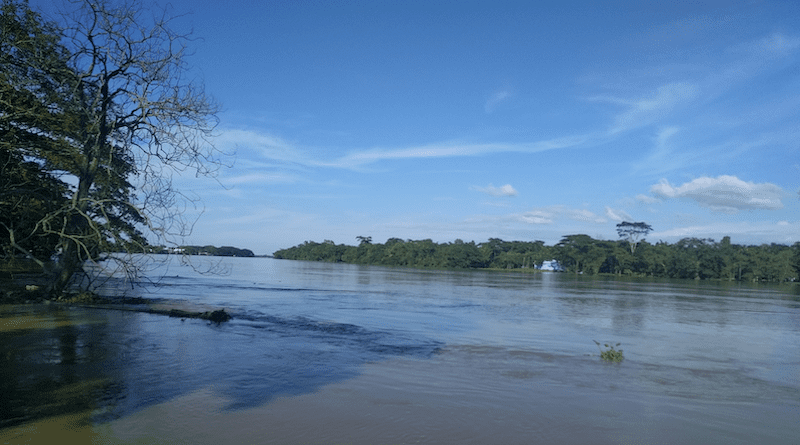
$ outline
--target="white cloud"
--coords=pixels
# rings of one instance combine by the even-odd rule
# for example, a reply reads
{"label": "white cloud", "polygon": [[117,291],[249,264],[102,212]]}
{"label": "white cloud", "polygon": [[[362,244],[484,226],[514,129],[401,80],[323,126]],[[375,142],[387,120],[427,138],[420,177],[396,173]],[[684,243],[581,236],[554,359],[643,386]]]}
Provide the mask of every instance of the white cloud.
{"label": "white cloud", "polygon": [[633,220],[630,215],[625,212],[621,210],[616,210],[606,206],[605,209],[605,213],[608,218],[613,221],[631,221]]}
{"label": "white cloud", "polygon": [[508,208],[511,206],[506,202],[502,202],[486,201],[488,202],[483,202],[482,205],[499,208]]}
{"label": "white cloud", "polygon": [[511,97],[511,93],[506,90],[501,90],[503,91],[498,91],[492,94],[487,100],[484,107],[486,113],[492,113],[500,103],[507,99]]}
{"label": "white cloud", "polygon": [[563,213],[562,213],[566,218],[578,221],[598,223],[604,223],[608,221],[604,218],[590,211],[585,209],[565,209]]}
{"label": "white cloud", "polygon": [[616,116],[613,126],[609,129],[608,134],[613,134],[650,124],[662,118],[677,106],[692,100],[699,95],[700,89],[696,84],[688,82],[673,82],[658,87],[653,93],[639,98],[627,99],[610,96],[592,96],[588,100],[613,103],[626,106],[628,110]]}
{"label": "white cloud", "polygon": [[225,178],[221,178],[220,181],[225,186],[231,185],[254,184],[266,184],[289,183],[295,183],[301,180],[298,176],[291,174],[274,172],[272,173],[256,173],[246,174]]}
{"label": "white cloud", "polygon": [[636,200],[645,204],[651,204],[655,203],[660,202],[660,200],[656,198],[642,194],[638,194],[635,198]]}
{"label": "white cloud", "polygon": [[800,47],[800,39],[795,37],[788,37],[778,33],[774,34],[761,40],[761,47],[769,51],[783,53],[792,51]]}
{"label": "white cloud", "polygon": [[664,116],[678,105],[694,99],[699,93],[699,88],[694,84],[686,82],[674,82],[658,87],[655,94],[637,99],[630,102],[630,109],[616,117],[614,125],[610,131],[612,134],[649,124]]}
{"label": "white cloud", "polygon": [[243,147],[252,150],[270,158],[285,160],[290,159],[295,157],[297,150],[293,145],[278,137],[265,133],[239,129],[223,129],[215,139],[215,143],[219,146],[237,148]]}
{"label": "white cloud", "polygon": [[672,186],[666,179],[662,179],[659,183],[651,187],[651,192],[660,198],[683,198],[695,201],[699,204],[717,211],[732,213],[747,209],[770,210],[775,210],[783,208],[780,197],[785,193],[779,186],[769,183],[756,184],[752,182],[745,182],[734,176],[723,175],[716,178],[706,177],[698,178],[677,187]]}
{"label": "white cloud", "polygon": [[679,131],[679,128],[672,126],[668,126],[660,129],[656,137],[657,141],[656,147],[659,152],[663,152],[667,150],[667,143],[669,139]]}
{"label": "white cloud", "polygon": [[680,239],[689,237],[702,238],[710,238],[718,240],[723,236],[731,236],[733,244],[757,244],[777,241],[789,244],[800,241],[800,222],[776,221],[749,221],[747,222],[715,222],[711,224],[676,227],[666,230],[654,232],[650,235],[650,239],[658,239],[676,241]]}
{"label": "white cloud", "polygon": [[787,36],[779,33],[775,33],[771,35],[751,42],[748,42],[731,48],[734,52],[738,51],[749,52],[761,56],[771,54],[782,55],[791,52],[800,47],[800,38]]}
{"label": "white cloud", "polygon": [[552,224],[554,221],[554,215],[550,212],[534,210],[517,215],[514,216],[521,222],[529,224]]}
{"label": "white cloud", "polygon": [[552,224],[560,220],[572,220],[581,222],[600,223],[608,222],[605,218],[585,209],[575,209],[560,205],[555,205],[531,210],[526,212],[507,215],[502,218],[509,220],[529,224]]}
{"label": "white cloud", "polygon": [[640,160],[634,162],[632,166],[634,171],[652,174],[664,173],[684,166],[693,160],[691,155],[684,153],[676,156],[675,147],[672,141],[675,135],[680,132],[680,128],[676,126],[665,126],[658,129],[653,139],[654,145],[647,156]]}
{"label": "white cloud", "polygon": [[329,167],[354,168],[385,160],[394,160],[467,156],[476,156],[494,153],[509,152],[533,153],[556,149],[575,147],[588,141],[592,137],[584,135],[578,135],[528,143],[511,144],[507,143],[496,143],[478,144],[453,142],[394,149],[387,149],[379,148],[367,150],[355,151],[337,160],[330,162],[317,162],[316,165]]}
{"label": "white cloud", "polygon": [[496,187],[491,184],[486,187],[471,187],[471,189],[477,191],[498,197],[507,196],[515,196],[519,193],[509,183],[500,187]]}
{"label": "white cloud", "polygon": [[572,208],[564,205],[554,205],[545,207],[533,208],[523,212],[489,215],[478,215],[465,219],[461,223],[456,225],[461,231],[457,237],[464,239],[484,239],[488,237],[497,237],[505,239],[529,239],[533,238],[543,240],[550,244],[556,244],[563,235],[571,233],[589,233],[594,236],[599,228],[601,232],[607,223],[605,218],[588,210]]}
{"label": "white cloud", "polygon": [[324,159],[325,151],[301,147],[277,136],[268,133],[242,129],[223,129],[213,142],[224,151],[236,152],[238,157],[236,163],[258,164],[258,158],[273,161],[269,166],[293,167],[321,167],[355,169],[371,164],[383,161],[431,158],[478,156],[496,153],[534,153],[557,149],[577,147],[597,138],[592,134],[568,136],[526,143],[473,143],[457,141],[445,142],[399,148],[386,148],[356,149],[337,159]]}

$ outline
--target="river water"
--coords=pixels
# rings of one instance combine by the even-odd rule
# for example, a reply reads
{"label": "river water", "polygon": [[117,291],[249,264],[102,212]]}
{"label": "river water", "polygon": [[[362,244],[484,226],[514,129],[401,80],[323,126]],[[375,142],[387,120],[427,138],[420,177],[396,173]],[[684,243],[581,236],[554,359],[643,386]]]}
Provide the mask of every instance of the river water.
{"label": "river water", "polygon": [[[434,271],[252,258],[197,258],[192,261],[215,261],[228,273],[202,275],[176,260],[158,266],[152,284],[126,293],[187,305],[225,308],[235,319],[219,325],[143,313],[41,305],[0,307],[0,389],[5,394],[0,407],[0,443],[49,443],[53,438],[108,443],[335,443],[343,444],[470,443],[708,444],[797,443],[800,433],[800,298],[797,287],[588,277],[554,273],[529,274],[477,271]],[[619,344],[626,358],[620,363],[602,362],[595,342]],[[112,281],[105,292],[120,292]]]}

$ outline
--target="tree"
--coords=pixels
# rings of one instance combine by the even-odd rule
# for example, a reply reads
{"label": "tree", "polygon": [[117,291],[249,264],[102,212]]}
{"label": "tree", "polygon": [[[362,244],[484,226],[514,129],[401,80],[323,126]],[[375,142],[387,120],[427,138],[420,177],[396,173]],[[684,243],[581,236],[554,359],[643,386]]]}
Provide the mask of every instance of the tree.
{"label": "tree", "polygon": [[110,252],[141,252],[150,239],[176,245],[173,239],[187,234],[189,226],[179,211],[180,194],[172,187],[171,173],[188,169],[199,175],[211,175],[220,163],[219,153],[209,140],[216,125],[217,107],[200,86],[184,79],[187,36],[171,31],[168,17],[146,17],[144,8],[135,3],[113,6],[108,0],[78,0],[75,12],[64,16],[62,28],[42,23],[40,17],[19,0],[4,0],[0,89],[3,93],[0,143],[4,149],[39,166],[45,182],[57,178],[65,184],[59,208],[45,210],[33,225],[36,236],[57,238],[51,289],[62,293],[80,277],[90,277],[88,265],[110,259],[134,277],[139,268],[130,256],[106,255]]}
{"label": "tree", "polygon": [[583,272],[584,267],[589,256],[590,249],[595,242],[595,240],[589,236],[584,234],[578,234],[574,235],[567,235],[563,237],[559,243],[554,246],[555,259],[568,271],[576,273]]}
{"label": "tree", "polygon": [[622,222],[616,225],[619,238],[626,238],[629,244],[632,256],[634,254],[639,241],[652,231],[652,227],[648,224],[641,222],[629,223],[631,222]]}
{"label": "tree", "polygon": [[60,241],[58,234],[50,229],[51,215],[57,215],[68,202],[66,194],[70,186],[60,178],[59,168],[68,158],[69,123],[74,119],[66,98],[70,95],[73,76],[68,66],[69,53],[59,42],[58,28],[51,24],[42,22],[39,15],[29,9],[26,3],[4,0],[0,17],[0,174],[0,233],[4,256],[12,260],[21,255],[34,261],[44,270]]}
{"label": "tree", "polygon": [[43,267],[58,244],[58,239],[55,235],[42,233],[36,225],[47,214],[58,210],[64,203],[64,192],[67,186],[57,179],[41,171],[36,163],[27,161],[20,154],[2,147],[0,151],[0,244],[0,250],[4,257],[12,261],[19,255],[23,255]]}

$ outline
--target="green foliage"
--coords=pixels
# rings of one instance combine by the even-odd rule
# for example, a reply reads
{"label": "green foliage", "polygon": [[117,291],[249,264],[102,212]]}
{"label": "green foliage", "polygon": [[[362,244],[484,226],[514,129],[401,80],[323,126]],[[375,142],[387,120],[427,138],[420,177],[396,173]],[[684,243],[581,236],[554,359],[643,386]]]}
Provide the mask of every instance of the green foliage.
{"label": "green foliage", "polygon": [[[117,250],[119,244],[144,243],[137,225],[145,222],[144,216],[134,205],[133,187],[127,180],[138,169],[130,152],[113,129],[114,121],[112,109],[116,109],[105,82],[92,80],[94,73],[79,66],[74,53],[61,43],[62,31],[54,25],[46,23],[23,2],[4,0],[0,29],[0,90],[3,99],[0,121],[0,143],[4,180],[0,194],[11,197],[0,204],[6,211],[2,226],[7,235],[6,255],[21,254],[38,259],[42,265],[58,252],[61,258],[55,265],[55,289],[62,291],[75,273],[83,272],[83,262],[100,260],[102,253]],[[19,207],[30,207],[34,212],[17,212]],[[70,177],[74,186],[60,180]]]}
{"label": "green foliage", "polygon": [[24,160],[20,153],[0,147],[0,251],[5,258],[12,258],[21,253],[42,262],[48,261],[59,242],[57,234],[47,232],[39,224],[48,214],[58,211],[66,202],[65,194],[67,186],[56,177],[41,171],[36,163]]}
{"label": "green foliage", "polygon": [[543,242],[506,241],[495,238],[480,244],[460,240],[450,243],[435,243],[431,240],[404,240],[390,237],[385,244],[361,242],[358,246],[338,245],[328,240],[322,243],[308,241],[292,248],[278,250],[273,254],[277,258],[303,260],[427,268],[456,269],[533,269],[546,260],[556,259],[569,273],[592,275],[600,274],[706,280],[751,281],[766,281],[773,282],[796,281],[800,272],[800,243],[790,246],[779,245],[743,246],[731,244],[727,236],[719,244],[710,239],[686,238],[674,244],[639,242],[638,247],[632,255],[628,240],[611,241],[594,239],[587,235],[566,235],[555,246],[545,246]]}
{"label": "green foliage", "polygon": [[628,240],[632,256],[634,254],[640,238],[644,237],[652,231],[652,227],[650,225],[643,222],[639,222],[631,223],[625,221],[617,224],[617,231],[619,236]]}
{"label": "green foliage", "polygon": [[[49,287],[59,294],[79,277],[91,278],[87,263],[99,264],[111,252],[147,252],[147,236],[163,241],[184,235],[191,224],[180,217],[180,194],[171,188],[170,170],[192,169],[199,174],[209,174],[218,162],[215,149],[205,141],[216,123],[216,107],[205,95],[200,86],[185,82],[184,37],[168,29],[168,19],[144,17],[145,8],[134,1],[114,4],[109,0],[79,0],[69,2],[74,11],[63,15],[63,22],[58,25],[45,22],[24,0],[2,0],[0,22],[0,211],[0,248],[5,257],[23,256],[34,260],[53,279]],[[111,258],[133,278],[138,270],[137,265],[117,255]]]}
{"label": "green foliage", "polygon": [[[64,140],[72,134],[69,124],[74,116],[69,112],[68,100],[61,94],[74,78],[67,66],[68,53],[59,43],[58,30],[54,25],[43,22],[40,16],[28,8],[26,3],[5,0],[2,5],[0,20],[0,247],[6,258],[23,255],[38,262],[40,267],[50,258],[60,241],[58,236],[49,226],[47,216],[59,212],[68,202],[67,197],[68,185],[60,179],[60,171],[68,160],[64,154],[67,144]],[[38,130],[45,127],[49,129],[46,135]]]}
{"label": "green foliage", "polygon": [[254,253],[248,249],[244,249],[228,246],[217,247],[210,245],[205,246],[183,246],[175,250],[187,255],[202,255],[217,256],[240,257],[255,257]]}
{"label": "green foliage", "polygon": [[476,245],[473,241],[468,243],[458,239],[452,243],[436,243],[429,239],[421,240],[404,240],[397,238],[390,238],[385,244],[360,242],[359,246],[337,245],[329,241],[322,243],[307,241],[303,244],[287,249],[278,250],[274,254],[275,258],[288,259],[393,266],[404,266],[422,268],[458,269],[481,268],[532,268],[535,263],[541,264],[547,257],[543,242],[507,242],[497,239],[491,239],[488,243]]}
{"label": "green foliage", "polygon": [[615,349],[615,347],[619,347],[621,343],[616,343],[616,345],[611,345],[606,342],[603,346],[608,349],[601,349],[600,343],[595,340],[593,340],[596,344],[600,352],[601,359],[609,362],[613,362],[618,363],[624,360],[623,351],[622,349]]}

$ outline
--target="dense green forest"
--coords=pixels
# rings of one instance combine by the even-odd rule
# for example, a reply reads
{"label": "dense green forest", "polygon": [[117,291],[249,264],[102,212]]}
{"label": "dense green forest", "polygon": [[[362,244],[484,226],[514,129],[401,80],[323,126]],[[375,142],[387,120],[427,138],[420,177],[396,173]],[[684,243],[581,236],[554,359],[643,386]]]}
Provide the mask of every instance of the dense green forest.
{"label": "dense green forest", "polygon": [[228,246],[217,247],[212,245],[200,246],[189,245],[175,248],[168,248],[164,246],[156,246],[150,247],[147,253],[166,254],[170,254],[201,255],[218,256],[241,257],[253,257],[256,255],[249,249],[244,249]]}
{"label": "dense green forest", "polygon": [[546,246],[543,241],[509,241],[493,238],[484,243],[466,242],[459,240],[449,243],[436,243],[430,240],[406,240],[391,238],[383,244],[373,244],[370,237],[359,237],[359,246],[340,245],[328,240],[321,243],[309,241],[294,247],[274,252],[274,258],[346,263],[427,268],[447,268],[534,269],[547,260],[557,260],[567,273],[602,274],[739,281],[765,281],[774,282],[797,281],[800,271],[800,242],[791,246],[776,244],[743,246],[732,244],[727,236],[719,242],[709,239],[685,238],[673,244],[662,242],[652,244],[641,240],[633,250],[628,240],[611,241],[594,239],[586,235],[569,235],[553,246]]}

